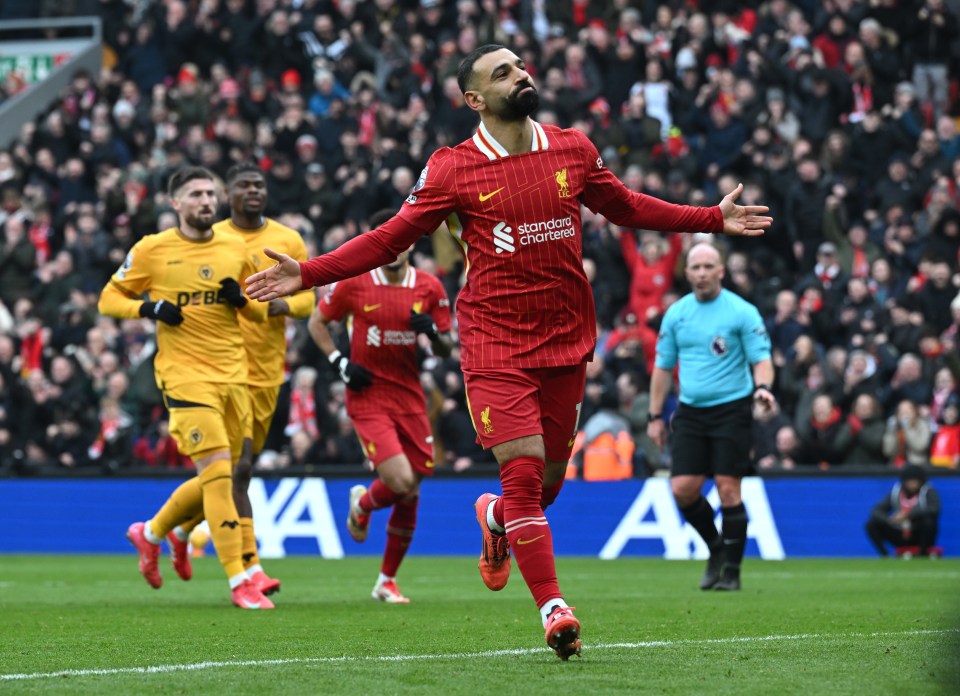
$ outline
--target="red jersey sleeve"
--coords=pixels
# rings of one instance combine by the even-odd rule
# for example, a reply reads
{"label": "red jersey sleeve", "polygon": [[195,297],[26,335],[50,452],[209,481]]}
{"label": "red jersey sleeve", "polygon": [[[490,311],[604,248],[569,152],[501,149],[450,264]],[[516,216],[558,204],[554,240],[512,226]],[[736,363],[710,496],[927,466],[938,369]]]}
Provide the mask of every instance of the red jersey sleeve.
{"label": "red jersey sleeve", "polygon": [[595,146],[586,136],[580,133],[579,139],[583,155],[587,160],[587,179],[581,201],[593,211],[601,214],[613,223],[623,226],[651,230],[677,232],[722,232],[723,220],[719,207],[698,207],[672,204],[654,197],[630,191],[604,164]]}
{"label": "red jersey sleeve", "polygon": [[426,229],[411,225],[397,215],[376,229],[351,239],[333,251],[300,263],[302,283],[304,288],[319,286],[353,277],[387,264],[395,260],[400,253],[409,247],[426,232],[433,232],[435,228]]}
{"label": "red jersey sleeve", "polygon": [[440,333],[450,331],[452,324],[450,306],[449,300],[441,282],[433,276],[430,276],[430,306],[427,310],[432,317]]}
{"label": "red jersey sleeve", "polygon": [[456,208],[457,198],[457,187],[455,182],[452,152],[451,148],[441,148],[433,153],[421,173],[412,191],[397,214],[411,225],[428,233],[435,231]]}
{"label": "red jersey sleeve", "polygon": [[345,316],[351,312],[349,284],[340,282],[331,284],[328,288],[327,291],[318,303],[317,307],[321,315],[325,318],[332,321],[340,321]]}

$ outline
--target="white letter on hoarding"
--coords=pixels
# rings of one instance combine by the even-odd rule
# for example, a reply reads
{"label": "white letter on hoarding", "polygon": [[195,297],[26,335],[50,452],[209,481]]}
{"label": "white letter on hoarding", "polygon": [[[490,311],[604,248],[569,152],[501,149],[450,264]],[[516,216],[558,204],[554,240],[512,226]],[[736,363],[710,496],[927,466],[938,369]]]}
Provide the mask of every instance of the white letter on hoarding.
{"label": "white letter on hoarding", "polygon": [[281,558],[285,556],[284,541],[289,537],[304,537],[316,539],[321,557],[335,559],[343,558],[344,553],[332,512],[324,480],[320,478],[297,479],[293,478],[283,478],[272,496],[268,496],[262,478],[252,478],[248,493],[254,513],[254,525],[260,545],[259,553],[262,558]]}
{"label": "white letter on hoarding", "polygon": [[[652,478],[646,481],[641,491],[599,554],[600,559],[613,559],[618,557],[631,539],[660,539],[665,546],[664,558],[681,560],[688,559],[706,559],[709,555],[706,545],[692,526],[683,520],[673,500],[668,479]],[[762,479],[754,476],[742,479],[742,497],[749,519],[747,537],[756,541],[761,558],[768,560],[783,560],[785,554]],[[721,521],[719,497],[715,487],[711,487],[706,499],[717,511],[717,524]],[[653,514],[653,521],[643,521],[651,510]]]}
{"label": "white letter on hoarding", "polygon": [[[657,539],[662,541],[665,547],[664,557],[670,559],[690,559],[690,545],[700,540],[695,531],[684,523],[673,500],[668,479],[660,478],[649,478],[626,514],[599,554],[600,559],[616,559],[631,539]],[[654,520],[648,521],[643,520],[652,510]]]}

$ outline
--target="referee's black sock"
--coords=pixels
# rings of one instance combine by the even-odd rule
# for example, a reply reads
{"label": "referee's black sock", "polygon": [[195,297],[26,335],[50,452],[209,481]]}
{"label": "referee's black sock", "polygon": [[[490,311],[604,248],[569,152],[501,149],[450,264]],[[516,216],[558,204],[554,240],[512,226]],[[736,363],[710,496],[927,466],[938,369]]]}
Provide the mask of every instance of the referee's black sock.
{"label": "referee's black sock", "polygon": [[723,536],[726,563],[739,569],[744,553],[747,533],[748,519],[744,505],[741,503],[735,506],[721,508]]}
{"label": "referee's black sock", "polygon": [[695,529],[707,544],[712,554],[716,552],[721,544],[721,538],[714,521],[715,511],[702,494],[696,501],[689,506],[680,509],[684,517]]}

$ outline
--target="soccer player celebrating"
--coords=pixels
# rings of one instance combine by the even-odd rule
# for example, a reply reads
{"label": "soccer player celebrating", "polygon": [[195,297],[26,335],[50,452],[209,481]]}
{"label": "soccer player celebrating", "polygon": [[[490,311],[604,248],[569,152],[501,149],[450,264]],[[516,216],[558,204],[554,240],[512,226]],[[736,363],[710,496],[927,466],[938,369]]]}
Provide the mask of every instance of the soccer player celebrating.
{"label": "soccer player celebrating", "polygon": [[[365,541],[372,510],[393,508],[387,526],[387,542],[379,576],[371,595],[375,599],[392,603],[409,603],[394,581],[415,530],[420,481],[433,473],[434,460],[433,443],[416,357],[418,334],[427,336],[434,354],[445,357],[451,353],[449,301],[439,280],[409,265],[409,248],[399,254],[395,261],[367,273],[332,285],[310,318],[309,333],[347,385],[346,408],[358,437],[378,476],[368,489],[359,485],[351,489],[347,528],[354,541]],[[327,324],[345,319],[350,322],[350,358],[337,350]],[[381,211],[371,216],[370,227],[376,227],[391,218],[393,211]]]}
{"label": "soccer player celebrating", "polygon": [[[680,404],[673,418],[671,489],[682,514],[707,543],[711,556],[699,588],[730,591],[740,590],[740,567],[746,541],[748,519],[741,497],[741,478],[749,471],[752,434],[752,403],[755,399],[765,409],[775,404],[771,388],[774,375],[770,340],[758,309],[720,285],[725,271],[718,248],[702,242],[689,249],[685,274],[694,291],[673,304],[664,315],[657,344],[657,355],[652,377],[647,434],[661,448],[667,439],[662,407],[672,384],[674,368],[679,364]],[[719,494],[723,519],[721,535],[714,524],[715,511],[701,493],[706,477],[713,476]]]}
{"label": "soccer player celebrating", "polygon": [[619,225],[652,230],[722,232],[733,235],[761,235],[771,223],[766,206],[736,206],[740,185],[713,208],[682,207],[629,191],[604,165],[595,147],[582,132],[541,125],[530,118],[539,105],[538,93],[522,60],[502,45],[479,46],[459,64],[458,81],[467,105],[481,116],[477,134],[454,148],[441,148],[431,156],[414,189],[397,215],[374,231],[351,240],[332,253],[304,262],[265,249],[279,263],[247,279],[249,296],[264,301],[368,271],[390,261],[423,234],[445,222],[465,255],[466,281],[457,301],[463,372],[473,420],[482,446],[491,448],[500,466],[502,496],[482,495],[475,506],[484,539],[479,571],[488,587],[499,590],[507,582],[511,551],[540,611],[547,642],[562,660],[580,652],[580,623],[562,596],[556,575],[551,532],[543,510],[558,496],[575,435],[585,381],[585,368],[596,343],[594,303],[582,263],[581,204]]}
{"label": "soccer player celebrating", "polygon": [[158,352],[155,363],[156,377],[170,415],[170,431],[181,452],[193,458],[198,476],[180,485],[151,520],[132,524],[126,534],[139,553],[139,569],[151,586],[158,589],[163,582],[157,564],[161,541],[181,522],[203,512],[209,524],[217,554],[227,574],[234,604],[245,609],[271,609],[273,604],[247,576],[241,557],[242,532],[231,488],[231,471],[249,431],[251,413],[247,366],[237,312],[253,320],[265,321],[268,305],[248,302],[237,280],[254,270],[239,236],[213,231],[217,200],[213,173],[199,167],[185,167],[172,175],[167,188],[180,225],[138,241],[102,291],[98,306],[100,313],[119,318],[146,317],[157,321]]}
{"label": "soccer player celebrating", "polygon": [[[246,352],[252,411],[252,437],[245,439],[241,457],[233,468],[232,476],[234,500],[238,511],[242,536],[242,558],[246,572],[265,596],[280,590],[280,582],[263,571],[258,555],[251,503],[248,494],[253,462],[263,448],[275,411],[279,390],[285,375],[284,365],[286,352],[286,316],[302,319],[309,317],[313,308],[315,295],[312,290],[304,290],[288,298],[272,300],[269,305],[267,322],[252,321],[241,314],[240,327]],[[244,241],[247,256],[258,269],[268,261],[261,252],[265,246],[282,250],[295,259],[303,260],[307,258],[305,243],[298,232],[264,216],[268,195],[266,180],[256,162],[244,162],[232,166],[225,174],[231,217],[212,226],[215,234],[238,234]],[[189,576],[190,557],[188,543],[190,533],[203,518],[202,513],[190,521],[176,527],[167,538],[174,558],[174,567],[181,576]]]}

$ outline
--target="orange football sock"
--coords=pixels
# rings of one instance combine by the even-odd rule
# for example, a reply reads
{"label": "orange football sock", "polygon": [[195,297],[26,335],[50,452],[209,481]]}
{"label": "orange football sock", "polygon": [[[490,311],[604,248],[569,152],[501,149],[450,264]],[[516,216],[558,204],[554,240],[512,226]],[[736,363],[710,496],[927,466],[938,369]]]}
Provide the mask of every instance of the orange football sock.
{"label": "orange football sock", "polygon": [[149,522],[149,526],[153,534],[162,539],[166,537],[170,531],[199,514],[202,516],[203,496],[200,478],[195,476],[182,483],[171,495],[154,517]]}
{"label": "orange football sock", "polygon": [[199,475],[203,488],[203,510],[210,527],[210,531],[216,552],[228,578],[234,578],[245,573],[241,556],[242,538],[239,516],[233,499],[231,473],[232,467],[230,461],[223,459],[209,464]]}

